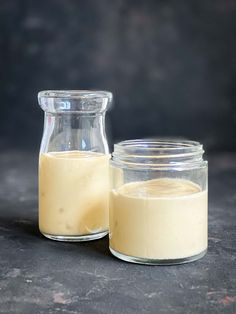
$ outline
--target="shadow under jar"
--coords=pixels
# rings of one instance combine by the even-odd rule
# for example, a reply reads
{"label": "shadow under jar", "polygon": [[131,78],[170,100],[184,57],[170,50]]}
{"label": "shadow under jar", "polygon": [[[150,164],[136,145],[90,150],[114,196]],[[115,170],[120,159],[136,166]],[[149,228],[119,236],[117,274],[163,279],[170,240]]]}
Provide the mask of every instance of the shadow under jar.
{"label": "shadow under jar", "polygon": [[109,190],[109,162],[110,156],[105,131],[105,113],[112,99],[112,93],[104,91],[81,91],[43,91],[38,94],[38,98],[41,108],[45,111],[44,128],[39,157],[39,227],[42,234],[48,238],[61,241],[82,241],[98,239],[108,234],[108,212]]}
{"label": "shadow under jar", "polygon": [[179,264],[194,261],[204,256],[207,250],[208,236],[207,166],[207,162],[202,159],[203,151],[201,143],[190,141],[181,141],[128,140],[115,145],[111,162],[111,179],[112,189],[110,194],[109,235],[110,250],[112,254],[121,259],[130,262],[155,265],[164,264]]}

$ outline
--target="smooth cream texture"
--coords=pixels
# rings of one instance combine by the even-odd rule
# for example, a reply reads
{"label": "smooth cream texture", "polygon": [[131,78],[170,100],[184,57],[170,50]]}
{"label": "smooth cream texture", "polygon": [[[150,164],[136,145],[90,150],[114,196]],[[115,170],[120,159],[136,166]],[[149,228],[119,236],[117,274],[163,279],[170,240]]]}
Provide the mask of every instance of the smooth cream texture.
{"label": "smooth cream texture", "polygon": [[39,227],[41,232],[52,235],[68,235],[73,236],[84,235],[101,232],[108,229],[108,211],[109,189],[109,155],[90,152],[74,151],[47,153],[40,155],[39,164]]}
{"label": "smooth cream texture", "polygon": [[125,184],[118,189],[111,192],[110,203],[110,247],[117,252],[130,256],[151,259],[178,259],[193,256],[202,252],[207,248],[207,191],[201,191],[199,186],[187,180],[164,178],[140,182],[136,182]]}

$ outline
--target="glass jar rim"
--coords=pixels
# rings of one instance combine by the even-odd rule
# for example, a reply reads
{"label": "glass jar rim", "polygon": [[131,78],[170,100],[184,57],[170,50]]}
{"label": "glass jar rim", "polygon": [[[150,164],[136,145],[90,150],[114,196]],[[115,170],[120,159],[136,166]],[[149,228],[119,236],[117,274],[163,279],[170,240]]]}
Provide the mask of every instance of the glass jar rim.
{"label": "glass jar rim", "polygon": [[139,167],[161,167],[186,166],[190,165],[197,164],[204,162],[202,157],[204,152],[203,145],[198,142],[194,141],[186,140],[179,140],[147,139],[137,139],[133,140],[126,140],[118,143],[114,145],[114,151],[112,155],[112,162],[119,163],[127,166],[130,165]]}

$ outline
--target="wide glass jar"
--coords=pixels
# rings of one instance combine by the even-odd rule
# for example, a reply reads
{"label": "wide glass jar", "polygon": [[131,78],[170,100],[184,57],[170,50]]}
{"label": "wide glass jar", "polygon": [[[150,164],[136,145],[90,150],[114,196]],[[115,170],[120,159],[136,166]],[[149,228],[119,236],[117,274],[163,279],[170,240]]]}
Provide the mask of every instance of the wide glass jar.
{"label": "wide glass jar", "polygon": [[42,234],[50,239],[64,241],[81,241],[99,239],[108,233],[108,212],[109,190],[109,162],[110,156],[105,131],[105,113],[112,99],[112,93],[104,91],[98,91],[74,90],[72,91],[43,91],[38,94],[39,104],[45,113],[44,128],[39,157],[39,227]]}
{"label": "wide glass jar", "polygon": [[151,140],[128,140],[115,145],[111,163],[111,184],[109,224],[110,228],[109,234],[110,250],[115,256],[126,261],[145,264],[180,264],[196,260],[204,256],[207,250],[208,236],[207,175],[207,162],[203,160],[203,146],[197,142],[189,141],[157,141]]}

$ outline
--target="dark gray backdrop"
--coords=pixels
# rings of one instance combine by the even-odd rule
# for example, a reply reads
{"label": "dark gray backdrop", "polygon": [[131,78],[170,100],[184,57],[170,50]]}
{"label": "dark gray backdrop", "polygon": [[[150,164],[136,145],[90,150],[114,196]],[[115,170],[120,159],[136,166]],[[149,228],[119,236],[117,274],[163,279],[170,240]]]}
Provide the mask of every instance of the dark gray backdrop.
{"label": "dark gray backdrop", "polygon": [[114,92],[115,101],[114,108],[109,115],[108,128],[112,135],[113,142],[126,138],[135,138],[151,136],[182,136],[202,141],[209,150],[236,150],[236,109],[235,105],[236,93],[235,87],[236,69],[235,57],[236,53],[235,35],[236,31],[236,0],[200,0],[196,1],[146,0],[141,1],[109,0],[49,0],[45,1],[21,0],[0,0],[0,86],[1,104],[0,127],[0,146],[20,146],[32,149],[38,149],[43,125],[43,113],[38,109],[36,95],[39,90],[48,89],[105,89]]}

